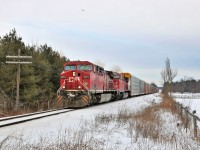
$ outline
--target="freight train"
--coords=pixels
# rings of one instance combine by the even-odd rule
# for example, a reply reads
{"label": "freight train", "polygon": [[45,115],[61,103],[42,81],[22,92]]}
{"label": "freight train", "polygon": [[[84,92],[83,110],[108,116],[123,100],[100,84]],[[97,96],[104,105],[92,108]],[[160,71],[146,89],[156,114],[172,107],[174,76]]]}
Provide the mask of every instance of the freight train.
{"label": "freight train", "polygon": [[96,104],[105,102],[118,100],[138,95],[148,94],[158,92],[157,88],[139,79],[127,72],[121,73],[110,71],[104,70],[104,68],[94,64],[88,61],[69,61],[64,64],[64,69],[60,76],[60,87],[57,92],[58,98],[58,102],[59,106],[64,107],[76,108],[77,107],[83,107]]}

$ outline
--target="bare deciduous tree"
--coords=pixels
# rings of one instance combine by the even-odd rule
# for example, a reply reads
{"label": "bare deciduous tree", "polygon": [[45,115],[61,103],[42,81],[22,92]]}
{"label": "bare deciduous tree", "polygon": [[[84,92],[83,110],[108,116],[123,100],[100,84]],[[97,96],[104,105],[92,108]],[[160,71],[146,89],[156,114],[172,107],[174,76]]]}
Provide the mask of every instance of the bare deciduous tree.
{"label": "bare deciduous tree", "polygon": [[163,88],[165,93],[168,94],[169,91],[171,94],[172,88],[173,79],[177,76],[178,72],[178,70],[176,69],[172,69],[170,64],[170,60],[168,57],[165,62],[165,67],[161,72],[161,77]]}

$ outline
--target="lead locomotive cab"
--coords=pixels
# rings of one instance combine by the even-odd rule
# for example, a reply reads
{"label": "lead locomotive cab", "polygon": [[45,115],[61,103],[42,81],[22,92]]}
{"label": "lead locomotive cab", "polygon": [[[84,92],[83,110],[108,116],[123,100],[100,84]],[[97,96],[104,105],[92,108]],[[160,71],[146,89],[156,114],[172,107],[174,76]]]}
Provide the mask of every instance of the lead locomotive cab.
{"label": "lead locomotive cab", "polygon": [[88,62],[68,62],[70,63],[66,63],[64,67],[64,71],[60,74],[60,79],[61,77],[60,84],[63,85],[63,89],[65,89],[69,91],[78,91],[87,90],[90,86],[89,81],[90,83],[90,72],[93,71],[94,66]]}
{"label": "lead locomotive cab", "polygon": [[[62,103],[64,107],[82,107],[90,104],[91,102],[91,93],[96,92],[99,90],[103,90],[103,81],[102,83],[103,78],[103,73],[104,69],[87,61],[71,61],[64,64],[64,70],[60,75],[60,88],[58,91],[59,98],[62,99]],[[98,83],[99,81],[99,84],[95,84]]]}

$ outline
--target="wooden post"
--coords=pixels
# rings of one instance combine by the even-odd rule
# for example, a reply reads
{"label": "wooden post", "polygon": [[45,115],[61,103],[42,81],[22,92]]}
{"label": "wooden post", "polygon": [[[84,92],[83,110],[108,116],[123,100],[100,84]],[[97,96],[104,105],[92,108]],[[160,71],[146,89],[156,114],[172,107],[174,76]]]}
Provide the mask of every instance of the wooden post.
{"label": "wooden post", "polygon": [[37,99],[37,105],[39,111],[39,101]]}
{"label": "wooden post", "polygon": [[178,114],[179,110],[179,106],[177,102],[175,102],[176,106],[176,111]]}
{"label": "wooden post", "polygon": [[48,100],[48,110],[50,106],[49,101]]}
{"label": "wooden post", "polygon": [[180,113],[181,118],[182,116],[182,104],[180,104],[179,107]]}
{"label": "wooden post", "polygon": [[197,116],[193,115],[193,120],[194,132],[194,137],[197,138],[197,122],[196,117]]}
{"label": "wooden post", "polygon": [[[20,70],[21,72],[20,68],[20,64],[29,64],[33,62],[26,62],[22,60],[25,59],[30,59],[33,57],[31,56],[20,56],[20,52],[21,52],[19,48],[18,50],[18,55],[16,56],[6,56],[7,59],[12,59],[12,61],[6,61],[7,64],[18,64],[17,71],[17,86],[16,95],[16,99],[15,110],[19,109],[18,108],[19,102],[20,97],[19,99],[19,94],[20,78]],[[17,58],[17,62],[16,60]]]}
{"label": "wooden post", "polygon": [[[19,93],[20,79],[20,71],[21,73],[20,67],[20,63],[18,63],[17,74],[17,87],[16,100],[15,110],[19,109],[18,108],[19,102]],[[18,51],[18,56],[20,56],[20,48]],[[18,62],[20,62],[20,59],[18,59]]]}
{"label": "wooden post", "polygon": [[5,102],[3,100],[3,111],[5,107]]}
{"label": "wooden post", "polygon": [[188,118],[188,111],[187,113],[188,110],[186,106],[185,109],[185,113],[186,117],[185,117],[186,119],[185,124],[186,132],[187,134],[188,123],[189,119]]}

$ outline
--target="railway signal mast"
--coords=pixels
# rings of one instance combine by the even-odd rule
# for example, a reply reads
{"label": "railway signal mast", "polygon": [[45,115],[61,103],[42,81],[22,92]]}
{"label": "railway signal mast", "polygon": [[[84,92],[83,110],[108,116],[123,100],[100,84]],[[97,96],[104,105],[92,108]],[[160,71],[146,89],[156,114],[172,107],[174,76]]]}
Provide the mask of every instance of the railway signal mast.
{"label": "railway signal mast", "polygon": [[32,59],[32,56],[21,56],[20,53],[21,52],[19,48],[18,51],[18,55],[16,56],[12,56],[6,55],[6,58],[10,60],[6,61],[7,64],[16,64],[18,65],[17,72],[17,86],[16,95],[16,99],[15,110],[19,109],[18,108],[19,102],[19,93],[20,77],[20,71],[21,73],[20,65],[23,64],[29,64],[33,63],[30,61],[26,61],[24,60],[31,59]]}

